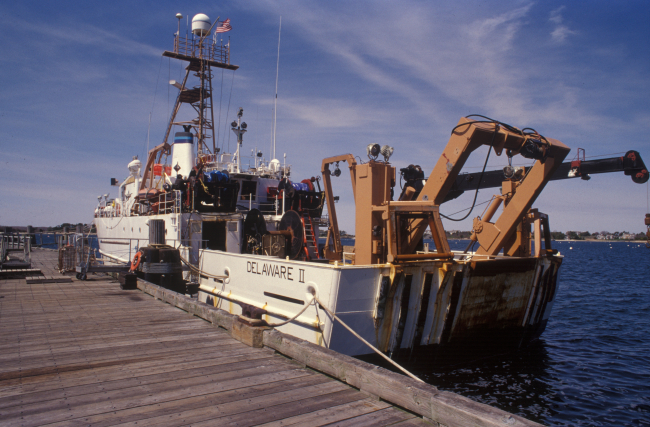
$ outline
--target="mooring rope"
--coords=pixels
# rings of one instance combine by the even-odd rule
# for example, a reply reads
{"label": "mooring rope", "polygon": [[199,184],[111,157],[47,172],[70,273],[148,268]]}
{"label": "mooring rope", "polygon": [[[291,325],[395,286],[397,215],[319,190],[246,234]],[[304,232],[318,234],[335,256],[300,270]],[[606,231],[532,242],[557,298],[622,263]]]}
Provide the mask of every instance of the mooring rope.
{"label": "mooring rope", "polygon": [[273,327],[277,327],[282,326],[291,322],[295,320],[306,311],[309,307],[314,302],[315,298],[312,298],[309,303],[304,306],[295,316],[282,322],[274,323],[268,323],[267,321],[267,325]]}
{"label": "mooring rope", "polygon": [[320,306],[322,308],[342,325],[356,337],[378,354],[390,363],[396,367],[408,376],[413,379],[419,382],[425,382],[401,366],[391,359],[378,349],[371,344],[357,333],[330,310],[315,296],[312,301],[316,301]]}

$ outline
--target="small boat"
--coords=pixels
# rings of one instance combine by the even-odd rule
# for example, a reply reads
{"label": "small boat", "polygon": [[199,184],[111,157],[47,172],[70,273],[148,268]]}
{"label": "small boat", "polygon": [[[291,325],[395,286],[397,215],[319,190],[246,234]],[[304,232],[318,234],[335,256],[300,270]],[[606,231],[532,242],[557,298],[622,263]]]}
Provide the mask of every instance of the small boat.
{"label": "small boat", "polygon": [[[193,18],[191,37],[174,36],[173,49],[162,54],[186,63],[184,81],[171,83],[179,90],[163,142],[149,152],[145,167],[136,157],[128,165],[128,177],[113,184],[119,187],[117,198],[100,197],[94,220],[101,254],[113,262],[127,264],[146,280],[184,292],[192,289],[201,301],[237,315],[277,327],[280,331],[344,354],[357,356],[372,353],[368,345],[353,335],[342,323],[382,352],[468,343],[478,347],[496,342],[521,346],[537,338],[545,329],[557,292],[557,279],[562,257],[551,245],[548,217],[531,206],[570,150],[564,144],[531,130],[525,131],[491,119],[463,117],[452,130],[450,141],[427,180],[420,166],[412,165],[399,171],[405,184],[399,195],[395,192],[397,170],[390,162],[393,148],[374,144],[366,147],[366,163],[349,154],[323,159],[314,177],[292,179],[291,166],[274,158],[268,162],[256,153],[246,166],[242,151],[247,128],[241,108],[231,126],[238,139],[235,153],[222,153],[215,144],[211,78],[213,69],[238,69],[230,63],[230,46],[210,37],[214,24],[201,13]],[[485,214],[475,219],[470,243],[479,245],[475,250],[451,251],[439,211],[470,153],[484,144],[498,155],[522,156],[535,162],[531,168],[511,168],[504,172],[501,194],[497,194]],[[341,175],[341,163],[347,163],[355,200],[355,245],[347,250],[342,246],[331,180]],[[194,110],[198,116],[189,122],[177,119],[180,109]],[[164,268],[172,250],[183,264]],[[431,232],[432,245],[424,245],[423,235]],[[319,241],[320,230],[328,230],[325,243]]]}

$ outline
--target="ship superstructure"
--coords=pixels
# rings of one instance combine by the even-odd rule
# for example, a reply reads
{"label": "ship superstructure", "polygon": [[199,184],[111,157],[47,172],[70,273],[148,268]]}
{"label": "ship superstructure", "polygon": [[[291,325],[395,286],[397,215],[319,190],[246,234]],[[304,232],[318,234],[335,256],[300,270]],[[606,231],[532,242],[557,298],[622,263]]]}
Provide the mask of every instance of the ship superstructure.
{"label": "ship superstructure", "polygon": [[[149,243],[150,227],[164,221],[161,233],[166,244],[181,254],[183,283],[198,285],[198,299],[234,314],[252,316],[272,324],[292,320],[278,327],[281,331],[349,355],[368,354],[371,350],[333,319],[322,306],[331,310],[357,333],[384,352],[430,345],[446,345],[458,342],[505,341],[519,345],[539,336],[547,323],[557,289],[557,276],[562,257],[550,247],[548,217],[531,206],[570,149],[560,142],[492,120],[462,118],[427,182],[416,166],[400,171],[406,183],[400,195],[395,193],[396,169],[389,163],[392,147],[368,146],[368,162],[357,161],[351,153],[322,160],[320,176],[292,182],[291,168],[275,158],[267,162],[256,155],[247,167],[242,156],[246,125],[241,108],[231,127],[238,140],[236,153],[222,153],[215,143],[211,75],[212,68],[237,69],[230,62],[230,47],[209,37],[214,26],[205,14],[194,16],[191,38],[175,34],[174,49],[162,54],[188,63],[183,82],[171,82],[179,91],[163,142],[149,152],[144,169],[138,158],[128,163],[129,175],[121,184],[116,198],[103,197],[94,213],[101,253],[115,262],[131,263],[135,255],[148,257],[149,273],[142,271],[145,279],[157,280],[150,267],[162,250]],[[473,239],[478,245],[477,251],[450,251],[438,208],[446,196],[470,153],[484,144],[497,154],[521,155],[536,162],[531,168],[504,177],[501,191],[483,216],[475,220]],[[340,175],[340,162],[348,164],[356,208],[356,237],[354,249],[346,255],[340,240],[331,177]],[[178,119],[181,108],[196,112],[196,119],[185,121]],[[422,238],[427,227],[433,236],[432,248],[424,247]],[[327,226],[327,243],[318,244],[320,227]],[[500,206],[503,212],[493,221]]]}

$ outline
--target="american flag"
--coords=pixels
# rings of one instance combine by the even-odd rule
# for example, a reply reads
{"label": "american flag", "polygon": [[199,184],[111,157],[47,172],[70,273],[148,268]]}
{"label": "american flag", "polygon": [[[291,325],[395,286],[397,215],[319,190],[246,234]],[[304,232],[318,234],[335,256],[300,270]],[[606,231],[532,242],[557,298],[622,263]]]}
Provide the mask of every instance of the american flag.
{"label": "american flag", "polygon": [[232,30],[232,26],[230,24],[230,20],[229,18],[224,21],[223,21],[221,25],[219,25],[216,29],[216,33],[220,33],[225,32]]}

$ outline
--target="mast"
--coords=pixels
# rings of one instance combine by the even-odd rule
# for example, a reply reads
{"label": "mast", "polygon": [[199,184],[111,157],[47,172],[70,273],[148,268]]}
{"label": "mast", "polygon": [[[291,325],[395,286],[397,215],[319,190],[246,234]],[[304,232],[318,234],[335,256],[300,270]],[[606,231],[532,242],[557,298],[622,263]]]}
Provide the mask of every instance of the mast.
{"label": "mast", "polygon": [[[180,26],[181,14],[175,14],[178,21],[178,29],[174,37],[173,51],[164,51],[163,56],[189,62],[182,83],[171,79],[170,84],[178,88],[179,92],[174,105],[162,143],[149,152],[147,162],[140,185],[141,190],[153,185],[154,172],[153,167],[155,163],[160,162],[162,156],[171,154],[171,147],[168,141],[173,125],[183,125],[187,132],[193,130],[198,143],[198,153],[202,154],[204,145],[208,152],[210,151],[204,140],[209,137],[208,132],[212,132],[213,146],[213,153],[215,149],[212,100],[211,67],[233,70],[238,70],[238,66],[230,64],[230,46],[217,45],[216,41],[207,38],[216,23],[211,24],[208,16],[204,14],[198,14],[193,17],[192,24],[192,36],[181,37]],[[188,121],[177,121],[176,117],[183,104],[189,104],[196,112],[198,117]],[[187,87],[190,72],[194,74],[200,81],[199,85],[192,88]],[[192,157],[189,163],[195,162]],[[195,35],[199,37],[197,41]]]}
{"label": "mast", "polygon": [[280,17],[280,21],[278,43],[278,50],[276,70],[276,82],[275,89],[274,110],[274,114],[273,135],[273,159],[277,158],[276,157],[276,133],[277,111],[278,85],[279,67],[280,44],[281,32],[281,15]]}
{"label": "mast", "polygon": [[[205,14],[198,14],[192,20],[192,34],[198,36],[198,40],[188,35],[181,37],[180,30],[175,34],[174,47],[173,51],[164,51],[163,56],[188,61],[185,77],[181,84],[173,80],[169,82],[180,90],[174,106],[163,141],[165,145],[168,141],[173,125],[190,125],[194,131],[198,141],[199,154],[205,149],[214,153],[216,149],[214,130],[214,117],[212,97],[212,78],[211,67],[233,70],[238,70],[238,66],[230,64],[230,47],[218,44],[208,36],[218,21],[218,18],[212,25]],[[197,113],[197,117],[189,121],[176,121],[177,114],[182,104],[190,104]],[[186,87],[189,75],[192,71],[199,80],[199,85],[192,88]],[[212,150],[207,146],[206,139],[212,137]]]}

